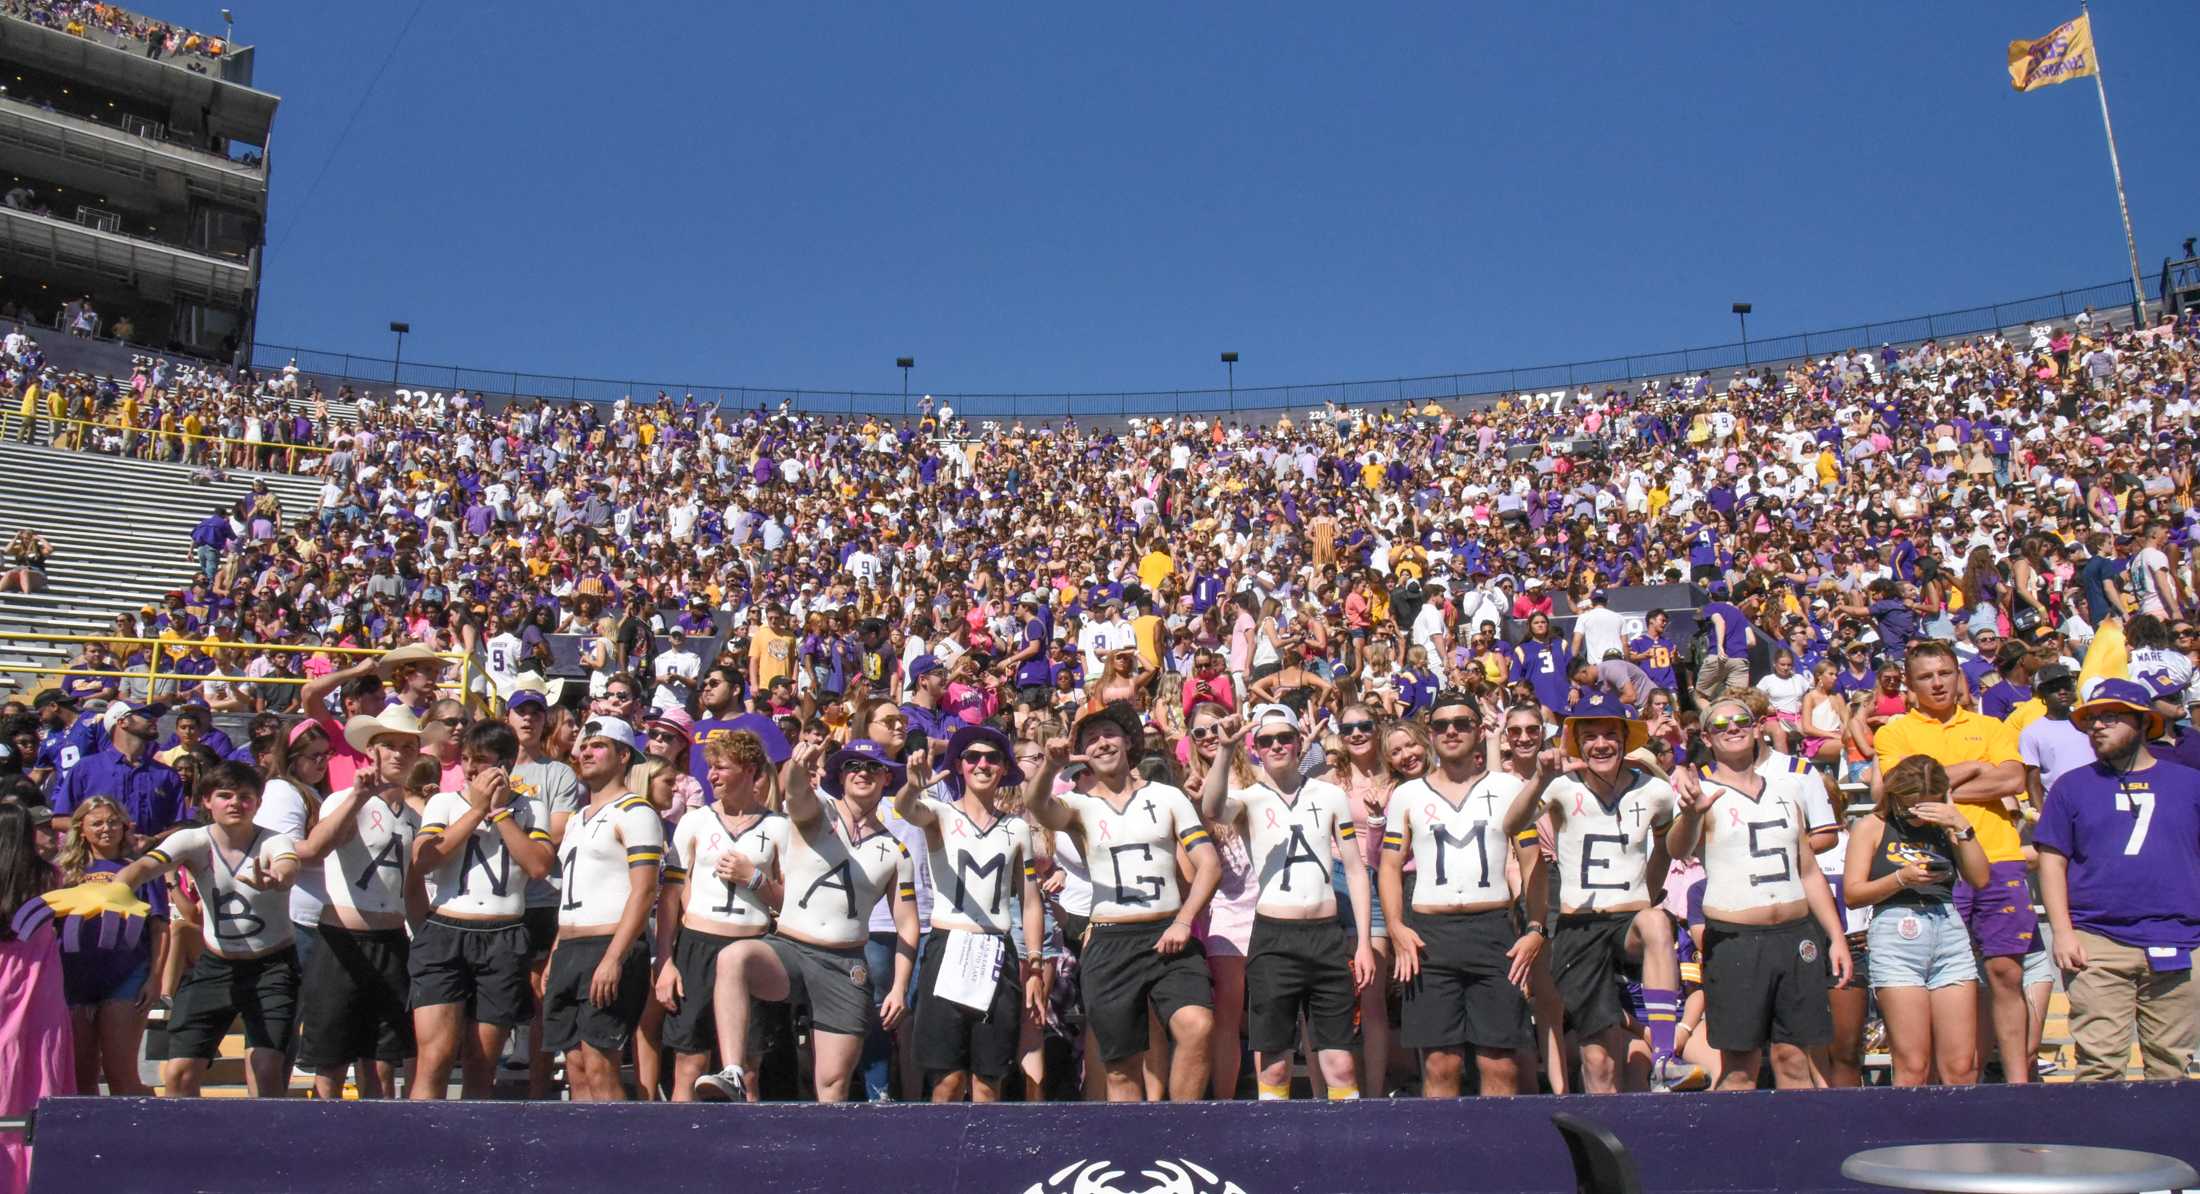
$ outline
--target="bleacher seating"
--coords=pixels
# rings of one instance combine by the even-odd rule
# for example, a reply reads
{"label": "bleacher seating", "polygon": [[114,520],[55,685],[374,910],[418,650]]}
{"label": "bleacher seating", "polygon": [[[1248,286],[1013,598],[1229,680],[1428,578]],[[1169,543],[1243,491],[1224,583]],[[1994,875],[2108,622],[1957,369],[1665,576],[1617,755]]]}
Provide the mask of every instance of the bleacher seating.
{"label": "bleacher seating", "polygon": [[[20,426],[11,414],[0,419],[0,475],[7,477],[0,517],[6,536],[27,525],[46,537],[55,547],[44,592],[0,595],[0,625],[14,632],[77,634],[110,633],[116,613],[133,612],[188,582],[195,568],[189,549],[190,530],[216,507],[250,494],[252,481],[265,479],[290,513],[312,508],[319,486],[309,477],[236,472],[218,484],[192,484],[190,466],[104,457],[15,442]],[[59,666],[78,651],[77,645],[0,641],[0,664]],[[28,689],[35,676],[0,672],[0,697]]]}

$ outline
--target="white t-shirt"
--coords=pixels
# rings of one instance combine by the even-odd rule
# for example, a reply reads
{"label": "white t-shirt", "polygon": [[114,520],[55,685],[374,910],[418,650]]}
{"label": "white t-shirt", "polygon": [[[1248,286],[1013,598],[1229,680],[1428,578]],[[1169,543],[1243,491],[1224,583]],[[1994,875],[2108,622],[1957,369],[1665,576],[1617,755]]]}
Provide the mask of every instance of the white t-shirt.
{"label": "white t-shirt", "polygon": [[[321,798],[306,793],[287,780],[278,778],[265,781],[260,806],[255,816],[256,825],[299,842],[306,837],[315,821]],[[303,867],[287,895],[288,917],[293,924],[317,928],[327,897],[320,867]]]}
{"label": "white t-shirt", "polygon": [[1800,715],[1802,699],[1813,686],[1812,678],[1797,672],[1783,678],[1776,673],[1767,674],[1754,685],[1767,696],[1770,707],[1776,713]]}
{"label": "white t-shirt", "polygon": [[1625,650],[1625,619],[1622,615],[1604,606],[1599,605],[1583,610],[1577,618],[1575,628],[1582,638],[1583,649],[1582,657],[1601,664],[1607,651]]}

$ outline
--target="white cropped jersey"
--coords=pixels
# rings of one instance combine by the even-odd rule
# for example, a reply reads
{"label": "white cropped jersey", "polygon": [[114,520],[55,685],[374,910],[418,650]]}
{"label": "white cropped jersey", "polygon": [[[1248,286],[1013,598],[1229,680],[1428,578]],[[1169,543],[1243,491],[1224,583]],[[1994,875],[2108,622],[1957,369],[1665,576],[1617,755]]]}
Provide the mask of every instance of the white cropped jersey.
{"label": "white cropped jersey", "polygon": [[1244,823],[1259,893],[1256,909],[1273,913],[1334,915],[1336,904],[1332,843],[1341,837],[1349,845],[1357,835],[1345,790],[1326,780],[1310,779],[1303,781],[1296,795],[1289,797],[1264,781],[1245,788],[1231,788],[1224,804],[1224,821]]}
{"label": "white cropped jersey", "polygon": [[207,950],[219,956],[238,958],[259,956],[291,945],[296,937],[288,912],[288,891],[263,891],[237,878],[248,859],[257,858],[262,868],[272,867],[279,859],[297,857],[295,839],[254,826],[253,837],[244,850],[233,857],[215,845],[208,827],[181,829],[145,853],[164,867],[178,866],[190,872],[206,914],[202,918],[202,941]]}
{"label": "white cropped jersey", "polygon": [[[1504,904],[1512,899],[1506,869],[1513,842],[1504,832],[1503,820],[1523,781],[1509,773],[1497,772],[1478,776],[1456,806],[1424,778],[1406,782],[1392,792],[1383,844],[1385,850],[1405,850],[1416,863],[1411,907],[1425,911],[1444,911]],[[1533,827],[1524,832],[1532,840]]]}
{"label": "white cropped jersey", "polygon": [[1703,905],[1708,916],[1723,910],[1740,912],[1804,900],[1799,868],[1807,852],[1808,823],[1803,785],[1817,780],[1791,772],[1759,773],[1764,789],[1754,798],[1742,789],[1718,782],[1699,772],[1698,781],[1714,800],[1703,817],[1700,853],[1705,873]]}
{"label": "white cropped jersey", "polygon": [[347,788],[332,795],[320,810],[320,817],[350,816],[356,830],[320,861],[329,906],[323,912],[323,922],[351,923],[370,929],[401,927],[405,922],[407,878],[413,843],[421,823],[420,816],[402,802],[394,806],[378,796],[361,794],[358,788]]}
{"label": "white cropped jersey", "polygon": [[615,926],[622,917],[631,892],[629,870],[646,867],[654,873],[662,867],[665,841],[662,818],[642,795],[626,795],[594,809],[584,807],[569,819],[561,851],[562,888],[558,922],[561,929],[603,929]]}
{"label": "white cropped jersey", "polygon": [[927,835],[928,870],[932,887],[932,926],[978,933],[1018,933],[1018,896],[1023,878],[1036,873],[1031,824],[1018,815],[1000,815],[983,829],[954,801],[923,797],[920,802],[936,816],[936,825]]}
{"label": "white cropped jersey", "polygon": [[686,814],[676,828],[666,859],[664,883],[686,885],[686,916],[733,931],[757,930],[769,926],[770,910],[759,893],[743,883],[729,884],[716,875],[717,862],[731,852],[765,873],[781,859],[790,823],[783,815],[769,812],[727,819],[716,805]]}
{"label": "white cropped jersey", "polygon": [[1182,790],[1166,784],[1148,783],[1131,792],[1120,812],[1099,796],[1068,792],[1056,797],[1071,809],[1084,830],[1084,845],[1093,891],[1092,918],[1105,922],[1149,922],[1172,916],[1183,904],[1174,848],[1180,843],[1188,849],[1211,841],[1195,806]]}
{"label": "white cropped jersey", "polygon": [[[514,866],[500,829],[483,817],[460,848],[445,855],[424,877],[429,906],[434,910],[473,919],[519,918],[526,909],[527,881],[524,874],[514,876]],[[443,792],[429,798],[418,833],[423,837],[444,836],[450,824],[468,813],[469,802],[462,792]],[[539,799],[514,795],[507,806],[517,827],[527,836],[546,845],[552,840],[545,827],[548,818]]]}
{"label": "white cropped jersey", "polygon": [[846,837],[839,815],[828,805],[811,829],[790,825],[781,860],[784,890],[778,925],[801,940],[840,949],[858,945],[868,940],[870,911],[890,890],[900,898],[915,899],[914,866],[907,850],[891,832],[882,829],[852,841]]}
{"label": "white cropped jersey", "polygon": [[1561,911],[1572,912],[1612,910],[1626,905],[1648,906],[1647,871],[1655,835],[1662,834],[1674,816],[1677,798],[1669,784],[1637,768],[1627,767],[1616,795],[1609,803],[1601,801],[1583,781],[1568,774],[1549,781],[1543,795],[1542,807],[1552,816],[1556,830],[1555,851],[1559,870]]}

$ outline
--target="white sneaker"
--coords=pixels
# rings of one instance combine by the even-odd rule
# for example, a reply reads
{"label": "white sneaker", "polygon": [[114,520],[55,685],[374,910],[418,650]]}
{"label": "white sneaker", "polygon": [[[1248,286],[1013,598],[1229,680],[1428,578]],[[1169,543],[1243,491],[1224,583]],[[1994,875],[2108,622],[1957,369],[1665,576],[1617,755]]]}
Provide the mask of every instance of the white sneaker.
{"label": "white sneaker", "polygon": [[730,1066],[718,1072],[701,1076],[696,1081],[694,1093],[699,1101],[722,1101],[742,1103],[747,1101],[747,1090],[744,1071],[738,1066]]}
{"label": "white sneaker", "polygon": [[1655,1091],[1697,1091],[1705,1089],[1710,1085],[1708,1073],[1699,1066],[1677,1057],[1670,1056],[1654,1061],[1650,1078],[1651,1088]]}

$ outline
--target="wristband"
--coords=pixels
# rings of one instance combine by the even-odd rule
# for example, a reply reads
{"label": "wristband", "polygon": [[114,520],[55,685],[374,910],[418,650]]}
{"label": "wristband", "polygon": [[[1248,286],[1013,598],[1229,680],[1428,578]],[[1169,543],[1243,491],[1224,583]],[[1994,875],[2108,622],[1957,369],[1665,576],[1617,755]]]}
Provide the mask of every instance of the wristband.
{"label": "wristband", "polygon": [[511,808],[507,807],[491,813],[487,819],[488,823],[492,825],[498,825],[514,816]]}
{"label": "wristband", "polygon": [[760,892],[766,880],[765,872],[760,867],[752,873],[751,878],[745,882],[744,887],[752,893]]}

